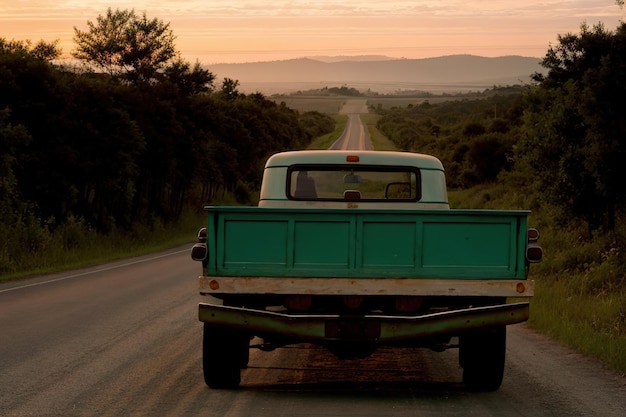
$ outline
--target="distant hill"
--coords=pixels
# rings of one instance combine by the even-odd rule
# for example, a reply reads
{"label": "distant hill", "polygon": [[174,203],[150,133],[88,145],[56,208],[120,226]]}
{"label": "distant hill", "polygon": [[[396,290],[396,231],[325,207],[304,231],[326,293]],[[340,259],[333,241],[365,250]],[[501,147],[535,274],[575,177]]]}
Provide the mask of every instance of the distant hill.
{"label": "distant hill", "polygon": [[434,89],[460,90],[487,88],[497,85],[508,85],[529,83],[531,74],[544,71],[540,64],[540,58],[516,56],[505,56],[492,58],[469,55],[452,55],[434,58],[418,59],[398,59],[368,56],[359,61],[352,57],[336,61],[327,56],[319,59],[305,58],[277,61],[233,64],[218,64],[210,66],[209,70],[214,73],[219,81],[226,77],[239,81],[243,90],[255,89],[268,94],[267,88],[290,90],[304,89],[322,85],[347,85],[358,89],[387,90],[419,89],[425,91],[430,91]]}
{"label": "distant hill", "polygon": [[351,61],[363,62],[372,61],[380,61],[397,60],[402,58],[394,58],[382,55],[361,55],[357,56],[309,56],[305,58],[307,58],[328,63],[334,62]]}

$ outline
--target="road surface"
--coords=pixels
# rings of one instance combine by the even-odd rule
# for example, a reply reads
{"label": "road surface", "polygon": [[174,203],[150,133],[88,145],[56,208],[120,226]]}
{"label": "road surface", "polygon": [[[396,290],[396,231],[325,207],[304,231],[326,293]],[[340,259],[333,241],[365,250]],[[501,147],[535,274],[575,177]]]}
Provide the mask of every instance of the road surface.
{"label": "road surface", "polygon": [[342,362],[318,347],[298,345],[270,352],[252,351],[249,368],[243,371],[242,388],[235,391],[211,390],[204,385],[201,367],[201,324],[197,319],[197,296],[196,277],[200,271],[200,265],[189,258],[190,245],[161,253],[83,270],[0,284],[0,417],[89,416],[227,416],[231,417],[408,416],[581,416],[626,417],[626,379],[609,372],[597,363],[572,352],[521,325],[509,327],[506,372],[501,390],[491,393],[471,393],[464,390],[455,350],[439,353],[417,349],[403,350],[383,349],[366,359]]}
{"label": "road surface", "polygon": [[340,114],[344,114],[348,116],[347,124],[341,136],[333,143],[329,149],[334,150],[349,150],[362,149],[369,150],[373,149],[371,143],[368,129],[362,122],[359,115],[368,113],[366,99],[349,99],[340,110]]}

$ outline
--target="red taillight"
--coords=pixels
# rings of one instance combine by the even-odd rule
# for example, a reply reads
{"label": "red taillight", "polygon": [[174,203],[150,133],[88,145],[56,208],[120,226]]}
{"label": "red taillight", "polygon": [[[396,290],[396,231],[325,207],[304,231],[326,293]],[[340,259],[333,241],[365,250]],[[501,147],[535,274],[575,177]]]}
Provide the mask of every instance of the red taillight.
{"label": "red taillight", "polygon": [[419,311],[422,306],[423,302],[423,297],[409,296],[397,296],[395,299],[395,307],[397,311],[406,313],[409,312],[415,312]]}
{"label": "red taillight", "polygon": [[208,254],[208,250],[206,245],[208,234],[207,229],[203,227],[199,231],[197,236],[198,242],[192,247],[191,254],[192,259],[196,261],[206,261]]}
{"label": "red taillight", "polygon": [[529,262],[534,263],[540,262],[542,258],[543,252],[542,248],[539,246],[535,244],[529,244],[526,251],[526,257]]}
{"label": "red taillight", "polygon": [[289,310],[305,311],[310,309],[312,305],[312,297],[308,295],[290,295],[285,297],[285,305]]}
{"label": "red taillight", "polygon": [[196,243],[192,248],[191,252],[191,256],[193,260],[198,261],[204,261],[207,257],[208,251],[206,245],[207,244],[200,243]]}
{"label": "red taillight", "polygon": [[350,309],[356,309],[360,307],[363,304],[364,298],[363,296],[353,295],[351,296],[343,296],[343,302],[346,307]]}
{"label": "red taillight", "polygon": [[527,237],[528,245],[526,251],[526,257],[529,263],[536,263],[541,261],[543,255],[543,251],[541,247],[535,243],[539,240],[539,233],[537,229],[533,228],[529,228],[527,232]]}
{"label": "red taillight", "polygon": [[357,155],[347,155],[346,158],[346,162],[359,162],[359,156]]}
{"label": "red taillight", "polygon": [[201,243],[206,243],[208,234],[207,230],[205,227],[201,227],[203,228],[199,229],[198,236],[198,242]]}

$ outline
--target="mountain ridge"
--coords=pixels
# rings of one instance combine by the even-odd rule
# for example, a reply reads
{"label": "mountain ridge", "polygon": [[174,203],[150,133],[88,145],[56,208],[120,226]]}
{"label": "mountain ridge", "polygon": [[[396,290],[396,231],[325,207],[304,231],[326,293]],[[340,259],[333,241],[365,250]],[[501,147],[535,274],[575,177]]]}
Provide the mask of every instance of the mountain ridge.
{"label": "mountain ridge", "polygon": [[432,58],[408,59],[389,58],[377,60],[369,56],[361,62],[356,56],[348,60],[333,61],[326,56],[324,61],[308,57],[277,61],[212,65],[208,68],[216,75],[216,79],[230,78],[239,81],[242,87],[267,83],[275,83],[292,84],[296,83],[363,84],[393,84],[393,89],[404,89],[416,85],[484,84],[510,85],[530,83],[532,74],[544,72],[540,64],[541,58],[512,55],[496,57],[484,57],[473,55],[451,55]]}

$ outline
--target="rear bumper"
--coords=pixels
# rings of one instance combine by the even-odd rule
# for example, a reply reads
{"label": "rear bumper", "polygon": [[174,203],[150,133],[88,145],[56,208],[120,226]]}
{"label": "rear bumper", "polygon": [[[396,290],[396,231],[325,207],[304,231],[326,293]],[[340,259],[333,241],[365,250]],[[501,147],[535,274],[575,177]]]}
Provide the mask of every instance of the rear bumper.
{"label": "rear bumper", "polygon": [[418,316],[398,316],[376,315],[355,316],[290,314],[201,303],[199,307],[199,321],[247,330],[254,334],[274,334],[312,342],[335,341],[367,341],[380,343],[407,340],[438,335],[454,335],[468,330],[519,323],[527,320],[529,316],[529,302],[515,303],[455,310]]}

